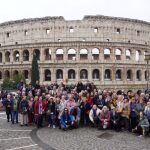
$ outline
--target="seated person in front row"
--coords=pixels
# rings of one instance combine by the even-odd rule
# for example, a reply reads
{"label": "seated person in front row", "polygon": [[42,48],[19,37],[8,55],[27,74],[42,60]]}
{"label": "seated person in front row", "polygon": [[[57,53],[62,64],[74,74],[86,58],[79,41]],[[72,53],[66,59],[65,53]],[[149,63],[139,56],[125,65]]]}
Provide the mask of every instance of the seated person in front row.
{"label": "seated person in front row", "polygon": [[81,112],[80,108],[76,105],[74,107],[70,109],[70,114],[73,122],[73,126],[74,128],[78,128],[80,120],[80,116]]}
{"label": "seated person in front row", "polygon": [[89,116],[90,120],[94,125],[94,127],[98,127],[100,122],[99,118],[100,118],[101,109],[100,111],[99,107],[98,109],[96,105],[93,105],[92,109],[90,111]]}
{"label": "seated person in front row", "polygon": [[141,136],[145,136],[146,134],[147,132],[148,134],[149,128],[149,123],[147,118],[142,111],[141,111],[139,115],[140,115],[139,118],[139,122],[136,128],[132,130],[134,131],[132,132],[134,132],[140,135]]}
{"label": "seated person in front row", "polygon": [[106,107],[108,106],[104,106],[102,109],[102,113],[101,111],[100,117],[101,125],[102,129],[106,129],[109,128],[110,122],[110,112],[108,108]]}
{"label": "seated person in front row", "polygon": [[65,108],[60,118],[60,125],[61,129],[62,129],[66,131],[67,129],[71,129],[71,127],[72,127],[74,122],[73,121],[68,109],[69,108]]}

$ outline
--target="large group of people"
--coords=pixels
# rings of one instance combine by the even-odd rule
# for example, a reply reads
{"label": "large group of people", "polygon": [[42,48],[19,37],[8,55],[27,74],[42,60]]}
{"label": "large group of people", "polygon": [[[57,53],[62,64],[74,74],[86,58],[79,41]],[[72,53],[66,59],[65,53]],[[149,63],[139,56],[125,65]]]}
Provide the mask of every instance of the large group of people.
{"label": "large group of people", "polygon": [[80,80],[77,84],[65,85],[63,82],[59,84],[55,83],[48,85],[39,85],[38,82],[34,88],[31,84],[27,85],[22,82],[20,82],[17,86],[18,89],[16,93],[12,93],[5,91],[0,91],[0,99],[1,99],[6,112],[7,117],[7,121],[13,124],[18,123],[18,116],[20,116],[19,121],[20,126],[25,126],[36,125],[38,128],[43,127],[46,125],[50,128],[58,127],[64,131],[81,127],[88,126],[95,128],[99,130],[104,130],[111,129],[117,131],[127,131],[136,133],[141,136],[149,135],[150,129],[150,94],[141,90],[137,90],[137,92],[133,92],[131,89],[126,92],[122,90],[117,90],[119,91],[105,89],[102,91],[96,88],[96,86],[92,83],[88,82],[84,85]]}

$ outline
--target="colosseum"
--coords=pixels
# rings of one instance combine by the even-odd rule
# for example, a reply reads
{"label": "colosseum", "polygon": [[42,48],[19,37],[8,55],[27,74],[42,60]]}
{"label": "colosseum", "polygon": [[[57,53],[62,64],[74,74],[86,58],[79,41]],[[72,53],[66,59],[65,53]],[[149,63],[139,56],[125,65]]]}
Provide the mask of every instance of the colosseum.
{"label": "colosseum", "polygon": [[5,22],[0,24],[0,81],[2,82],[4,78],[12,78],[17,74],[23,74],[27,82],[30,82],[31,78],[31,66],[33,55],[34,53],[38,59],[40,74],[40,83],[45,84],[53,82],[64,82],[68,84],[73,83],[80,80],[84,83],[90,81],[102,89],[106,88],[121,89],[145,89],[145,88],[149,81],[149,62],[145,60],[145,53],[150,51],[150,23],[144,21],[132,19],[97,15],[95,16],[86,16],[81,20],[65,20],[62,16],[56,17],[50,17],[27,19]]}

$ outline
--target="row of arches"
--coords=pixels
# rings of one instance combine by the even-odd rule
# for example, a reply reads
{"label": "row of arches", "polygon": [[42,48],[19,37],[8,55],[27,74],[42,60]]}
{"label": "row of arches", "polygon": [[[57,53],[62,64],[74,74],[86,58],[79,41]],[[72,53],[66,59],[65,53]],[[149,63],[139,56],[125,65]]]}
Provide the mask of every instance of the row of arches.
{"label": "row of arches", "polygon": [[[3,74],[1,70],[0,73],[0,79],[3,79],[3,75],[5,79],[6,78],[11,78],[11,74],[9,70],[5,70]],[[29,71],[27,70],[23,70],[22,74],[24,75],[25,79],[29,79]],[[20,73],[18,70],[14,70],[12,74],[13,78]]]}
{"label": "row of arches", "polygon": [[[106,69],[104,72],[104,79],[107,80],[112,80],[112,70],[110,69]],[[99,80],[100,80],[100,71],[98,69],[94,69],[92,72],[92,79]],[[47,68],[44,72],[44,81],[51,81],[51,71],[48,69]],[[88,70],[84,69],[83,68],[80,72],[80,79],[88,79]],[[121,69],[117,69],[119,70],[116,70],[115,75],[115,79],[118,80],[122,80],[123,78],[123,74]],[[74,69],[70,69],[69,71],[68,69],[68,77],[66,78],[71,79],[76,79],[76,73]],[[57,71],[56,69],[56,79],[61,79],[65,78],[63,76],[63,71],[62,69],[58,69]],[[133,74],[132,70],[127,70],[126,75],[126,79],[129,80],[133,80]],[[136,80],[141,81],[142,79],[142,72],[141,70],[137,70],[136,73]],[[29,71],[27,70],[25,70],[22,72],[25,78],[25,79],[29,79]],[[10,78],[10,71],[6,70],[5,72],[4,70],[4,77],[6,78]],[[147,71],[144,72],[145,80],[147,81],[149,76]],[[14,70],[13,73],[13,77],[15,77],[15,75],[19,74],[19,71],[18,70]],[[2,79],[2,71],[0,71],[0,79]]]}
{"label": "row of arches", "polygon": [[[104,79],[107,80],[111,80],[112,78],[112,71],[110,69],[106,69],[104,73]],[[100,71],[98,69],[94,69],[92,72],[92,79],[100,80]],[[80,72],[80,79],[88,79],[88,70],[84,69],[83,68]],[[74,69],[70,69],[69,71],[68,69],[68,79],[76,79],[76,73]],[[46,69],[44,73],[45,77],[44,77],[45,79],[43,80],[47,81],[51,81],[51,71],[48,69]],[[118,80],[122,80],[123,76],[122,70],[118,69],[115,74],[115,79]],[[56,79],[63,79],[63,70],[59,69],[57,70],[56,71]],[[132,70],[127,70],[126,77],[127,80],[133,80],[133,74]],[[136,73],[136,80],[141,81],[142,79],[142,72],[141,70],[137,70]],[[148,80],[147,71],[145,71],[145,80]]]}
{"label": "row of arches", "polygon": [[[67,52],[68,58],[66,59],[71,60],[76,60],[77,51],[76,50],[71,48]],[[80,49],[79,54],[80,56],[80,60],[86,60],[88,59],[88,55],[89,51],[86,49]],[[91,52],[92,58],[92,60],[99,60],[99,58],[100,50],[97,48],[93,48]],[[64,50],[62,49],[58,49],[55,51],[56,55],[56,60],[63,60],[64,58]],[[47,47],[44,51],[44,54],[45,60],[51,60],[52,58],[52,50],[48,48]],[[110,48],[107,48],[103,50],[104,59],[110,59],[112,51]],[[118,48],[116,49],[115,50],[115,59],[117,60],[121,60],[122,58],[121,56],[123,52],[122,51],[122,50]],[[20,52],[16,50],[16,51],[13,52],[13,56],[12,57],[14,62],[19,62],[20,60]],[[27,49],[22,52],[23,61],[29,61],[30,54],[28,50]],[[126,49],[125,51],[125,55],[127,60],[130,60],[132,55],[132,51],[130,49]],[[5,54],[5,62],[10,62],[11,56],[11,55],[10,51],[6,51]],[[34,49],[33,53],[36,55],[37,60],[40,60],[41,51],[38,49]],[[135,56],[135,60],[138,61],[141,59],[141,52],[140,50],[136,50]],[[0,52],[0,62],[2,62],[2,58],[3,58],[2,52]]]}

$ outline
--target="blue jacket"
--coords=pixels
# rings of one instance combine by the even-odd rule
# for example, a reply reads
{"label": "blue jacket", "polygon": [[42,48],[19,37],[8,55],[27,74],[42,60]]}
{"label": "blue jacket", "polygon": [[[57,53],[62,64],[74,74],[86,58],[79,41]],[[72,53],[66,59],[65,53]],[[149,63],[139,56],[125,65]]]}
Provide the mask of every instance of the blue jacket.
{"label": "blue jacket", "polygon": [[67,115],[67,118],[64,112],[61,116],[60,120],[60,124],[65,127],[66,127],[66,120],[69,124],[70,123],[72,122],[72,118],[70,114]]}

